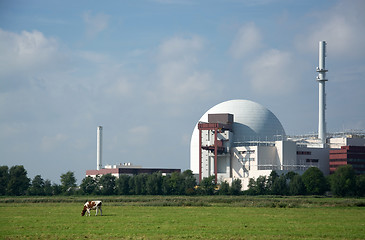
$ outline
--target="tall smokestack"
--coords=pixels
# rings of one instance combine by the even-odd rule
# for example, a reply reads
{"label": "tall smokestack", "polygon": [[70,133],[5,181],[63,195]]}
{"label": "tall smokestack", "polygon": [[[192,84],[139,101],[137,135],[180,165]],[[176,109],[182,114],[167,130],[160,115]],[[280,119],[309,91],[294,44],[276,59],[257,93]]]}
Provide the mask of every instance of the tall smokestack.
{"label": "tall smokestack", "polygon": [[100,170],[102,167],[102,126],[98,126],[97,129],[97,170]]}
{"label": "tall smokestack", "polygon": [[325,117],[326,101],[325,86],[325,82],[329,80],[326,79],[326,73],[328,70],[327,71],[325,67],[326,47],[327,43],[324,41],[320,41],[319,44],[319,65],[316,70],[318,73],[317,80],[319,83],[319,112],[318,133],[318,139],[320,139],[323,145],[323,147],[326,142],[326,124]]}

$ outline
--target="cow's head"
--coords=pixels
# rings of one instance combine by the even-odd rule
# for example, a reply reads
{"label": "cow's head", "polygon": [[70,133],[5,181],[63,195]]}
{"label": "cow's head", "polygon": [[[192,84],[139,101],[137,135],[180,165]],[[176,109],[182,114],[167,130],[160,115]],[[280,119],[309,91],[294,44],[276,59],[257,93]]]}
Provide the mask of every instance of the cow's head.
{"label": "cow's head", "polygon": [[87,211],[87,207],[85,205],[81,213],[81,216],[84,216],[86,211]]}

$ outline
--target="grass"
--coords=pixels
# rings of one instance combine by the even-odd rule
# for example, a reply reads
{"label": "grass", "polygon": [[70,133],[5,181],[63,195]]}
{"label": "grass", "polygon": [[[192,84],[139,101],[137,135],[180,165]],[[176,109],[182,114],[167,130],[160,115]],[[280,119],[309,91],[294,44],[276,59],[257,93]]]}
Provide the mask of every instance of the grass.
{"label": "grass", "polygon": [[290,208],[303,207],[361,207],[365,206],[365,198],[335,198],[319,196],[302,196],[298,197],[292,196],[287,197],[277,196],[268,196],[263,196],[67,196],[35,197],[21,196],[23,197],[0,197],[0,204],[3,203],[82,203],[89,199],[101,199],[104,203],[133,206],[220,206],[253,207],[286,207]]}
{"label": "grass", "polygon": [[[365,208],[355,206],[365,199],[286,198],[269,198],[261,197],[249,198],[253,207],[248,207],[243,197],[206,197],[206,204],[198,207],[203,197],[172,197],[130,196],[128,197],[111,197],[101,198],[104,202],[103,210],[104,216],[81,217],[80,215],[85,197],[75,197],[63,198],[64,202],[56,202],[63,200],[59,198],[44,198],[44,202],[41,198],[14,198],[13,202],[0,198],[0,239],[365,239]],[[253,201],[269,203],[271,199],[272,204],[268,206],[257,206]],[[290,202],[295,200],[304,202],[292,207],[288,206]],[[350,203],[351,207],[342,206],[346,201]],[[167,202],[175,203],[175,207],[173,203],[167,206]],[[287,199],[288,203],[281,206]],[[193,206],[189,203],[199,203]]]}

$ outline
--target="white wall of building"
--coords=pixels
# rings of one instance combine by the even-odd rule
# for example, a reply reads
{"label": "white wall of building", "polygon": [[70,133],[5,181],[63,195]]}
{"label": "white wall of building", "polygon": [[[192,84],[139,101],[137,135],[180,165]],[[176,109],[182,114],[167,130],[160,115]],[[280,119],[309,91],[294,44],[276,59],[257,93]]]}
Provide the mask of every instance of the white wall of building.
{"label": "white wall of building", "polygon": [[330,174],[329,173],[329,148],[312,148],[306,147],[300,146],[302,147],[297,147],[297,163],[300,168],[301,171],[304,171],[310,167],[317,167],[326,175]]}
{"label": "white wall of building", "polygon": [[277,150],[280,161],[281,167],[280,165],[280,170],[295,170],[295,166],[297,165],[297,157],[296,155],[297,151],[297,147],[295,142],[289,141],[275,141],[275,146]]}
{"label": "white wall of building", "polygon": [[256,179],[260,176],[269,176],[273,169],[279,174],[295,171],[301,174],[310,167],[314,166],[320,168],[325,175],[329,174],[329,149],[325,148],[310,148],[297,146],[295,142],[289,141],[276,141],[274,146],[251,146],[231,147],[231,170],[232,174],[230,177],[224,178],[224,181],[231,183],[233,179],[241,179],[243,190],[247,190],[247,186],[250,178]]}
{"label": "white wall of building", "polygon": [[344,137],[335,137],[337,138],[332,138],[328,139],[329,147],[332,148],[341,148],[341,146],[365,146],[365,139],[363,138]]}
{"label": "white wall of building", "polygon": [[257,149],[257,168],[253,170],[262,170],[275,169],[280,170],[281,160],[280,161],[280,156],[275,146],[258,146]]}
{"label": "white wall of building", "polygon": [[257,146],[250,146],[248,147],[244,146],[242,147],[235,147],[231,148],[231,161],[232,171],[231,169],[232,174],[231,177],[234,178],[245,178],[250,177],[250,172],[253,170],[257,170]]}

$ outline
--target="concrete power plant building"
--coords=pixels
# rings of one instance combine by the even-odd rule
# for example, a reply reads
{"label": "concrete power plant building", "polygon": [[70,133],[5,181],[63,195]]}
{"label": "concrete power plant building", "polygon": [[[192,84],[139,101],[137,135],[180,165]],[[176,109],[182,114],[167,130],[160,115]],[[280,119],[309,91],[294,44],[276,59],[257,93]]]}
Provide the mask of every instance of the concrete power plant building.
{"label": "concrete power plant building", "polygon": [[[339,149],[349,143],[356,144],[356,156],[365,156],[365,140],[363,135],[359,138],[352,134],[326,134],[325,111],[325,72],[325,52],[326,42],[319,42],[319,67],[317,67],[319,87],[319,106],[318,135],[311,135],[288,137],[278,118],[269,110],[256,102],[241,99],[228,101],[217,104],[203,114],[194,128],[190,146],[190,167],[200,182],[204,177],[214,176],[217,183],[225,181],[230,183],[235,179],[240,179],[244,190],[246,189],[250,178],[256,178],[260,176],[268,176],[274,170],[279,174],[291,171],[302,173],[310,167],[317,167],[327,176],[330,172],[330,150]],[[338,166],[347,163],[345,154],[353,148],[347,148],[340,151],[333,151],[331,161],[342,160]],[[365,157],[363,157],[361,165],[365,174]],[[332,162],[331,172],[335,170]]]}
{"label": "concrete power plant building", "polygon": [[294,140],[287,139],[284,128],[276,116],[269,110],[260,104],[247,100],[231,100],[219,104],[211,108],[204,114],[196,125],[193,132],[191,140],[191,146],[190,167],[194,174],[197,174],[199,180],[209,176],[214,175],[217,182],[226,181],[230,183],[235,178],[241,179],[243,187],[247,186],[250,178],[256,178],[260,176],[268,176],[273,169],[279,173],[291,171],[303,172],[310,167],[314,166],[320,168],[325,174],[329,174],[329,164],[328,149],[324,148],[312,147],[309,145],[315,145],[320,142],[311,140],[311,144],[297,144]]}
{"label": "concrete power plant building", "polygon": [[166,175],[171,174],[175,172],[181,172],[181,169],[159,168],[142,168],[142,166],[133,165],[132,163],[121,163],[112,165],[108,164],[103,167],[102,160],[102,133],[103,127],[98,125],[97,129],[96,150],[96,161],[97,163],[96,170],[86,170],[86,177],[90,176],[94,178],[98,176],[109,174],[118,178],[122,175],[127,175],[131,176],[141,174],[151,174],[159,171],[162,175]]}

